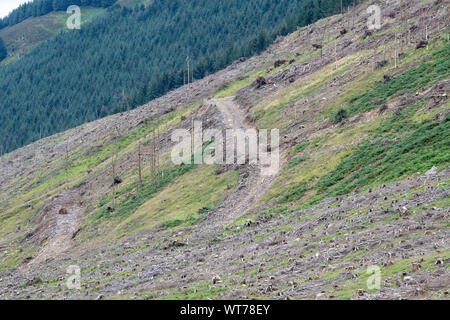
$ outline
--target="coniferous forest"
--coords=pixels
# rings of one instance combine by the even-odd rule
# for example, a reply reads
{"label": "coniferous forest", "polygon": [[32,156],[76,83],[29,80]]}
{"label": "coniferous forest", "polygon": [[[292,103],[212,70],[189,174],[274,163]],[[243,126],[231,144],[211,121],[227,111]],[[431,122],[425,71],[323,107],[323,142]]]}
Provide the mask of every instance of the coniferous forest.
{"label": "coniferous forest", "polygon": [[4,60],[7,56],[7,49],[2,39],[0,37],[0,61]]}
{"label": "coniferous forest", "polygon": [[[41,138],[102,117],[125,110],[122,93],[127,95],[133,108],[162,95],[170,90],[183,85],[186,59],[189,55],[192,65],[194,78],[198,79],[224,68],[238,57],[248,57],[263,50],[279,35],[285,35],[294,30],[340,10],[340,0],[236,0],[220,1],[198,0],[155,0],[151,6],[137,6],[133,9],[115,5],[108,8],[106,13],[78,30],[62,32],[54,38],[45,42],[18,61],[0,67],[0,143],[4,152],[8,152]],[[3,25],[15,24],[30,15],[44,14],[50,10],[65,10],[59,1],[60,7],[55,7],[52,1],[40,0],[19,8],[2,21]],[[81,5],[109,6],[112,1],[104,0],[79,1]],[[344,0],[344,6],[353,4],[354,0]],[[0,61],[2,54],[2,46],[0,41]]]}
{"label": "coniferous forest", "polygon": [[8,16],[0,20],[0,29],[17,24],[31,17],[36,17],[44,15],[54,11],[66,11],[67,8],[72,5],[84,6],[101,7],[109,7],[117,1],[115,0],[36,0],[32,2],[27,2],[21,5],[16,9],[11,12]]}

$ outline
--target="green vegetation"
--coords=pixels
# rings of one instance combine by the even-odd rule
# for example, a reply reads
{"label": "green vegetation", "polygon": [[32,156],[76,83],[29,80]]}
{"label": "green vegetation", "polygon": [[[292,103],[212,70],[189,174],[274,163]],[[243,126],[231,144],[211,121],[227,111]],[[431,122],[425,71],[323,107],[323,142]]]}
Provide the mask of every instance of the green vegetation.
{"label": "green vegetation", "polygon": [[[291,113],[295,105],[300,105],[304,104],[305,98],[324,88],[326,88],[333,79],[342,75],[353,67],[359,59],[358,54],[354,54],[341,59],[337,65],[328,65],[323,68],[317,70],[313,73],[306,76],[301,81],[297,81],[291,86],[282,89],[270,97],[270,101],[265,100],[261,101],[251,109],[252,116],[257,120],[259,128],[282,128],[286,129],[293,124],[292,119],[296,117]],[[311,59],[319,53],[312,51],[307,51],[307,58],[300,60],[305,61]],[[290,113],[292,117],[287,117],[283,116],[284,111],[290,109]]]}
{"label": "green vegetation", "polygon": [[[204,217],[218,202],[236,182],[237,174],[234,170],[220,175],[216,175],[214,166],[199,167],[193,164],[184,164],[162,168],[160,175],[159,184],[146,175],[143,180],[144,182],[137,192],[137,178],[133,176],[133,182],[125,184],[114,193],[115,199],[113,203],[113,193],[107,194],[100,198],[97,205],[97,209],[90,214],[88,225],[96,226],[103,223],[108,223],[112,220],[119,225],[117,229],[128,232],[145,227],[151,227],[159,224],[164,228],[171,228],[182,225],[194,225]],[[204,144],[203,151],[210,145]]]}
{"label": "green vegetation", "polygon": [[332,123],[336,124],[341,122],[348,117],[348,112],[344,109],[340,108],[342,109],[337,110],[331,117],[331,119]]}
{"label": "green vegetation", "polygon": [[[218,175],[214,166],[201,166],[178,179],[155,197],[149,200],[137,211],[136,215],[141,217],[143,225],[149,227],[172,220],[173,221],[179,220],[185,225],[192,225],[203,219],[209,210],[217,206],[223,199],[233,188],[237,182],[237,171],[231,171]],[[132,218],[137,220],[140,218]]]}
{"label": "green vegetation", "polygon": [[375,182],[380,183],[393,180],[407,174],[426,171],[432,167],[450,162],[450,116],[447,116],[442,122],[426,122],[418,126],[412,132],[391,141],[386,141],[387,137],[382,135],[375,136],[361,145],[357,150],[339,164],[336,169],[321,178],[317,185],[321,192],[327,191],[328,195],[338,195],[351,192],[357,187],[367,186]]}
{"label": "green vegetation", "polygon": [[282,204],[283,203],[295,201],[300,199],[304,197],[306,193],[306,192],[310,190],[309,186],[308,188],[306,182],[298,182],[297,184],[291,185],[287,191],[283,193],[282,197],[278,201],[278,203]]}
{"label": "green vegetation", "polygon": [[[329,0],[318,2],[314,0],[259,0],[245,1],[233,0],[222,2],[213,1],[157,0],[146,7],[142,4],[131,8],[113,5],[102,15],[81,29],[61,33],[37,47],[18,61],[13,60],[0,68],[0,87],[4,93],[0,101],[1,115],[0,142],[4,151],[8,152],[38,139],[67,129],[126,109],[123,93],[129,97],[130,106],[134,108],[186,83],[186,55],[191,57],[191,77],[198,79],[222,69],[238,58],[251,56],[262,51],[279,35],[286,35],[298,26],[303,26],[338,11],[341,1]],[[49,0],[41,0],[25,5],[2,21],[4,25],[14,25],[28,17],[46,14],[55,10],[65,9],[66,1],[50,6]],[[73,4],[108,6],[112,1],[79,1],[69,1]],[[353,1],[345,0],[342,5],[347,6]]]}
{"label": "green vegetation", "polygon": [[7,27],[13,26],[31,17],[37,17],[45,15],[52,12],[61,11],[66,11],[69,6],[74,5],[86,7],[86,6],[99,7],[108,7],[114,4],[116,0],[44,0],[36,0],[27,2],[21,5],[10,13],[7,17],[0,19],[0,29]]}
{"label": "green vegetation", "polygon": [[[254,0],[249,2],[235,0],[224,2],[169,0],[156,0],[150,7],[139,6],[132,9],[125,7],[112,7],[106,13],[78,30],[61,33],[15,62],[0,67],[0,86],[5,94],[0,101],[0,106],[4,111],[0,117],[0,122],[4,124],[1,130],[0,139],[5,151],[10,151],[37,139],[104,116],[126,110],[122,92],[129,96],[130,106],[135,107],[164,94],[168,91],[183,84],[186,80],[186,55],[191,57],[191,75],[197,79],[221,69],[238,57],[251,55],[264,49],[269,44],[265,29],[271,31],[282,22],[286,13],[294,10],[301,0],[291,1]],[[244,20],[242,12],[246,12]]]}
{"label": "green vegetation", "polygon": [[[274,185],[262,201],[266,202],[270,201],[276,206],[282,204],[292,208],[302,208],[316,204],[326,197],[347,194],[358,188],[366,188],[402,178],[417,172],[423,173],[433,166],[442,167],[450,160],[449,116],[439,121],[436,115],[444,113],[448,106],[448,102],[438,106],[428,107],[433,104],[431,98],[425,98],[417,102],[394,112],[387,112],[369,120],[355,125],[349,124],[317,137],[312,141],[300,143],[290,150],[291,159],[284,168],[280,179]],[[369,86],[371,89],[364,91],[352,81],[350,85],[342,88],[342,93],[323,107],[316,119],[321,119],[325,116],[333,123],[339,123],[345,119],[358,113],[371,110],[382,105],[396,105],[396,98],[406,92],[415,96],[416,91],[423,91],[449,76],[450,66],[449,60],[450,45],[438,41],[430,44],[430,50],[426,52],[422,50],[412,50],[399,67],[401,74],[384,82],[378,80],[384,71],[358,76],[365,87]],[[273,95],[267,103],[261,102],[252,111],[254,116],[261,114],[258,118],[258,126],[272,126],[275,120],[279,127],[290,126],[290,123],[280,123],[286,117],[279,117],[277,113],[284,109],[292,108],[329,81],[327,75],[349,69],[343,66],[357,57],[368,53],[362,52],[340,61],[336,68],[325,75],[323,69],[297,83]]]}
{"label": "green vegetation", "polygon": [[0,39],[0,62],[6,58],[7,56],[7,49],[1,37]]}
{"label": "green vegetation", "polygon": [[295,155],[303,151],[309,146],[310,142],[308,141],[304,141],[304,142],[297,144],[291,151],[291,155]]}
{"label": "green vegetation", "polygon": [[450,43],[435,52],[430,56],[430,60],[422,63],[416,67],[409,69],[402,74],[360,95],[353,97],[350,101],[350,105],[348,108],[349,115],[353,115],[362,112],[368,111],[381,105],[386,102],[388,98],[392,98],[400,95],[406,92],[416,90],[430,85],[448,77],[450,73]]}
{"label": "green vegetation", "polygon": [[182,225],[194,225],[204,218],[205,216],[212,208],[211,206],[206,206],[208,207],[203,207],[198,210],[198,214],[196,215],[190,214],[185,220],[177,219],[164,221],[162,224],[162,227],[167,229],[176,227]]}
{"label": "green vegetation", "polygon": [[[449,114],[442,121],[426,118],[421,121],[417,121],[417,115],[421,113],[427,101],[421,100],[380,121],[375,121],[369,125],[364,125],[360,128],[348,128],[331,140],[327,137],[316,138],[314,143],[304,142],[292,148],[291,153],[295,157],[289,161],[283,172],[283,178],[275,183],[267,199],[275,198],[277,204],[294,203],[308,198],[310,205],[315,204],[325,197],[347,194],[358,188],[366,188],[370,186],[392,181],[417,172],[423,173],[433,166],[441,167],[450,161],[450,135]],[[337,153],[331,157],[324,159],[322,152],[328,153],[328,146],[332,147],[344,139],[339,135],[345,135],[347,140],[356,134],[361,135],[363,127],[365,127],[362,141],[354,149]]]}
{"label": "green vegetation", "polygon": [[305,156],[300,156],[302,157],[297,157],[290,160],[287,166],[287,168],[289,168],[294,167],[307,160],[307,157]]}
{"label": "green vegetation", "polygon": [[[130,196],[124,200],[118,203],[114,210],[114,215],[119,216],[123,218],[128,216],[134,212],[147,200],[153,196],[156,193],[162,189],[176,178],[186,173],[194,168],[196,166],[191,164],[192,165],[173,166],[162,171],[161,177],[159,185],[152,182],[144,183],[139,193]],[[102,208],[92,215],[93,218],[98,219],[109,216],[110,214],[106,208]],[[122,191],[123,192],[130,191],[136,188],[137,181],[127,186],[127,189]],[[105,200],[101,200],[100,205],[107,202]],[[116,196],[120,196],[119,192]]]}

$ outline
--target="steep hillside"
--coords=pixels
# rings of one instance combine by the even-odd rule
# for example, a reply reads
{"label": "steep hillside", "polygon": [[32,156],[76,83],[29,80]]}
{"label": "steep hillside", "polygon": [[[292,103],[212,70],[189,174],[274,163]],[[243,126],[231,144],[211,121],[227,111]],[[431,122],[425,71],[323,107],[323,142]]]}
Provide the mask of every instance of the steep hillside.
{"label": "steep hillside", "polygon": [[[415,0],[406,2],[378,1],[382,11],[381,29],[369,31],[367,27],[369,0],[352,10],[321,20],[278,39],[266,51],[249,59],[239,59],[226,69],[182,87],[136,109],[104,118],[44,139],[0,157],[0,298],[43,298],[216,299],[228,298],[319,299],[448,299],[449,276],[450,108],[448,97],[450,64],[448,2],[440,0]],[[177,129],[191,129],[195,120],[202,121],[204,129],[280,129],[280,147],[269,152],[280,151],[280,171],[274,175],[264,176],[261,164],[226,165],[174,164],[170,157],[174,146],[170,136]],[[81,290],[66,288],[67,266],[81,267]],[[380,269],[381,285],[379,289],[369,288],[367,283],[374,266]],[[194,150],[197,155],[210,149],[212,141],[208,141]]]}
{"label": "steep hillside", "polygon": [[[243,2],[236,0],[223,2],[171,0],[156,0],[146,7],[142,5],[132,8],[114,6],[80,29],[59,34],[33,50],[18,61],[0,66],[0,88],[2,95],[0,107],[3,111],[0,117],[0,142],[4,152],[8,152],[38,139],[108,115],[129,109],[155,98],[187,82],[224,68],[234,59],[260,51],[267,45],[269,38],[286,31],[282,24],[288,12],[299,12],[301,0],[290,1],[256,0]],[[190,72],[188,76],[186,66],[186,56],[190,56]],[[20,28],[31,21],[27,20],[10,28]],[[81,10],[81,16],[86,15],[85,10]]]}

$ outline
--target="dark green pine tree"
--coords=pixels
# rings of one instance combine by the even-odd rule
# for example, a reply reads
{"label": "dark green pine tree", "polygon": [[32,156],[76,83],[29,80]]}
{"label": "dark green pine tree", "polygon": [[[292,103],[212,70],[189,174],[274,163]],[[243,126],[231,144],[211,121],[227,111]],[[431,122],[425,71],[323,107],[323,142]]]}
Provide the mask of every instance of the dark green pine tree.
{"label": "dark green pine tree", "polygon": [[[8,152],[43,137],[113,113],[124,111],[123,94],[127,97],[131,109],[160,96],[186,83],[187,79],[186,55],[191,57],[190,81],[218,71],[237,59],[251,56],[264,50],[280,35],[284,35],[327,15],[340,11],[340,0],[233,0],[221,1],[199,0],[153,0],[151,6],[132,8],[113,6],[77,32],[65,32],[57,35],[23,56],[20,60],[0,67],[0,145]],[[24,4],[0,21],[0,29],[18,23],[31,16],[41,16],[55,10],[65,11],[69,5],[108,7],[117,0],[36,0]],[[343,6],[347,6],[355,0],[343,0]],[[0,48],[0,58],[6,56],[6,50]]]}
{"label": "dark green pine tree", "polygon": [[0,61],[4,60],[7,56],[7,49],[1,37],[0,40]]}

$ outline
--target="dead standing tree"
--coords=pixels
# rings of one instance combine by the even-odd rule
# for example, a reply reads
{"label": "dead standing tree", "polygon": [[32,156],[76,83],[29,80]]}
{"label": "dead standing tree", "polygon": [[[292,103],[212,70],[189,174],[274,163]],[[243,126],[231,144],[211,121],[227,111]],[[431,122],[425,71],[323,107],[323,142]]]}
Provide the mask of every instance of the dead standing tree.
{"label": "dead standing tree", "polygon": [[67,188],[67,184],[69,179],[69,172],[68,174],[70,164],[69,159],[69,153],[68,140],[65,145],[65,181],[66,187],[64,188]]}
{"label": "dead standing tree", "polygon": [[162,171],[160,168],[160,151],[162,150],[161,143],[160,133],[159,127],[155,129],[151,129],[150,132],[149,146],[150,152],[149,154],[150,158],[150,173],[151,183],[159,187],[161,185],[162,175]]}
{"label": "dead standing tree", "polygon": [[337,67],[337,59],[338,61],[337,56],[337,36],[334,41],[334,63],[335,61],[334,65],[335,63],[334,68],[336,71]]}
{"label": "dead standing tree", "polygon": [[194,164],[195,152],[196,152],[195,147],[195,121],[197,117],[197,115],[198,109],[196,109],[192,111],[191,124],[191,160],[192,164]]}
{"label": "dead standing tree", "polygon": [[323,53],[324,41],[326,33],[326,26],[321,30],[320,43],[321,57],[323,57]]}
{"label": "dead standing tree", "polygon": [[158,187],[159,187],[161,183],[161,179],[160,174],[161,176],[160,163],[160,153],[161,147],[160,132],[158,127],[156,130],[156,146],[155,144],[156,150],[156,157],[155,161],[156,167],[156,182]]}
{"label": "dead standing tree", "polygon": [[356,7],[356,0],[353,0],[352,15],[352,29],[354,29],[356,17],[357,12],[355,11],[357,10]]}
{"label": "dead standing tree", "polygon": [[128,98],[125,94],[125,93],[124,89],[122,92],[123,102],[127,112],[130,111],[130,106]]}
{"label": "dead standing tree", "polygon": [[[116,185],[120,183],[120,178],[117,176],[116,171],[116,165],[118,157],[120,136],[121,136],[119,128],[115,125],[114,130],[112,134],[112,139],[114,144],[114,148],[113,153],[111,165],[112,195],[112,203],[111,207],[112,211],[115,209],[116,201],[115,203],[116,193]],[[115,131],[115,136],[114,134]]]}
{"label": "dead standing tree", "polygon": [[150,180],[152,184],[154,184],[156,175],[155,174],[155,160],[156,154],[155,149],[156,151],[155,144],[155,137],[153,129],[150,130],[149,148],[149,152],[150,172]]}
{"label": "dead standing tree", "polygon": [[136,190],[138,194],[141,189],[142,187],[142,154],[141,149],[142,149],[141,145],[141,141],[139,139],[138,146],[138,179],[137,186]]}

